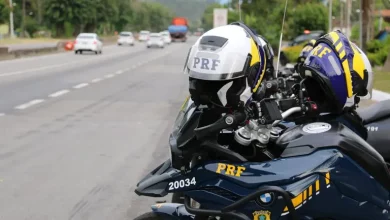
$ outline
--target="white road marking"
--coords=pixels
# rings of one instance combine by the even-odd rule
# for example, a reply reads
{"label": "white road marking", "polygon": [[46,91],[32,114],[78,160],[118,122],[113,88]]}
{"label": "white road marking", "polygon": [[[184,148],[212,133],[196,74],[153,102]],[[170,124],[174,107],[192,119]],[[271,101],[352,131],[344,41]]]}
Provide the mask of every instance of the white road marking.
{"label": "white road marking", "polygon": [[40,99],[36,99],[34,100],[33,100],[24,104],[17,106],[14,108],[17,109],[22,110],[37,104],[44,102],[46,100]]}
{"label": "white road marking", "polygon": [[[138,52],[138,50],[134,51],[133,51],[130,53],[127,51],[121,53],[117,53],[103,56],[97,56],[96,58],[90,59],[82,59],[60,64],[45,66],[37,68],[33,68],[26,70],[12,72],[4,73],[0,74],[0,77],[16,75],[22,74],[39,71],[55,68],[66,66],[69,66],[70,64],[74,64],[78,63],[87,64],[92,62],[99,61],[103,59],[106,59],[110,57],[114,57],[126,54],[133,54],[134,52]],[[39,56],[34,59],[42,58]],[[13,62],[14,62],[14,60],[10,60]],[[61,55],[63,54],[59,54],[57,55]],[[25,59],[20,59],[23,60]]]}
{"label": "white road marking", "polygon": [[115,76],[112,74],[108,74],[104,76],[106,77],[104,78],[111,78]]}
{"label": "white road marking", "polygon": [[121,70],[120,70],[115,73],[119,75],[123,73],[123,71]]}
{"label": "white road marking", "polygon": [[89,85],[88,83],[83,83],[79,84],[73,87],[73,88],[78,89],[85,87]]}
{"label": "white road marking", "polygon": [[102,81],[102,79],[100,78],[96,78],[91,81],[92,83],[96,83]]}
{"label": "white road marking", "polygon": [[51,98],[55,97],[58,97],[65,94],[69,92],[69,90],[61,90],[59,91],[58,91],[49,95],[49,97],[53,97]]}
{"label": "white road marking", "polygon": [[3,116],[5,116],[5,113],[0,113],[0,117]]}

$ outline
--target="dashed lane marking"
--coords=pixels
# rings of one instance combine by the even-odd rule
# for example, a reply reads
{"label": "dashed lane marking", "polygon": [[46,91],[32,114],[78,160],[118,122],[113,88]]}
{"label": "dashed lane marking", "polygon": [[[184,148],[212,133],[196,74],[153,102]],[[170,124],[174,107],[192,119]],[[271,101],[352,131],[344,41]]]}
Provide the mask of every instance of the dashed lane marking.
{"label": "dashed lane marking", "polygon": [[112,74],[108,74],[104,76],[106,77],[104,78],[111,78],[115,76]]}
{"label": "dashed lane marking", "polygon": [[0,117],[3,116],[5,116],[5,113],[0,113]]}
{"label": "dashed lane marking", "polygon": [[115,73],[119,75],[123,73],[123,71],[121,70],[120,70]]}
{"label": "dashed lane marking", "polygon": [[37,104],[44,102],[46,100],[40,99],[36,99],[34,100],[33,100],[24,104],[20,105],[15,107],[15,109],[22,110]]}
{"label": "dashed lane marking", "polygon": [[102,79],[100,78],[96,78],[91,81],[92,83],[96,83],[102,81]]}
{"label": "dashed lane marking", "polygon": [[69,92],[69,90],[61,90],[59,91],[58,91],[49,95],[49,97],[55,98],[53,97],[58,97],[65,94]]}
{"label": "dashed lane marking", "polygon": [[78,89],[85,87],[89,85],[88,83],[83,83],[79,84],[73,87],[73,88]]}

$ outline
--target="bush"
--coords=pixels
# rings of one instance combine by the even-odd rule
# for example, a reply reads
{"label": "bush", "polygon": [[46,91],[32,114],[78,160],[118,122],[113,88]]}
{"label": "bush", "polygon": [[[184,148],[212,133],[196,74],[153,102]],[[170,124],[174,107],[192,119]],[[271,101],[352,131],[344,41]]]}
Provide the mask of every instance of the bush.
{"label": "bush", "polygon": [[367,43],[367,56],[372,66],[383,66],[387,58],[390,48],[390,38],[388,38],[387,41],[385,41],[373,40]]}
{"label": "bush", "polygon": [[294,63],[296,62],[302,50],[305,43],[297,45],[290,47],[288,47],[282,50],[288,61]]}
{"label": "bush", "polygon": [[38,31],[40,27],[36,20],[28,16],[26,16],[25,25],[25,31],[31,36],[37,31]]}

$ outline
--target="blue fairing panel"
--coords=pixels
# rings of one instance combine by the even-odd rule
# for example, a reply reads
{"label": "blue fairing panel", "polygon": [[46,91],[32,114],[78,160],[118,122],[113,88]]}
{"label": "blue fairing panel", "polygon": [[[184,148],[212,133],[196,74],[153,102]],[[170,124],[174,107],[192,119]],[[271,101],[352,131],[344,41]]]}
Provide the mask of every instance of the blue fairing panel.
{"label": "blue fairing panel", "polygon": [[[375,219],[384,219],[385,215],[381,212],[390,206],[386,204],[388,197],[388,192],[360,167],[347,156],[334,149],[327,149],[318,151],[308,155],[283,159],[279,159],[261,163],[228,164],[223,161],[208,163],[193,170],[189,175],[193,174],[197,182],[197,189],[185,193],[209,209],[221,209],[254,192],[262,186],[279,186],[291,194],[294,206],[299,214],[317,217],[332,216],[338,219],[350,219],[351,215],[359,219],[367,219],[368,214]],[[254,211],[266,208],[275,215],[285,217],[289,215],[285,202],[278,197],[268,208],[253,201],[243,207],[240,211],[250,216]],[[345,210],[354,210],[355,214],[345,213]]]}

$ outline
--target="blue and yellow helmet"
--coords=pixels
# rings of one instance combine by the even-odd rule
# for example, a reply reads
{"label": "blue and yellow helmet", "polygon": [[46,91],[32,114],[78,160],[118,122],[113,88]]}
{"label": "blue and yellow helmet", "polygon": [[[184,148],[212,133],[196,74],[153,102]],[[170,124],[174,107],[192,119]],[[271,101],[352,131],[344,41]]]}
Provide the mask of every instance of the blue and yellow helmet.
{"label": "blue and yellow helmet", "polygon": [[322,110],[331,112],[340,111],[344,108],[347,100],[355,95],[359,96],[363,96],[367,95],[367,85],[369,76],[366,64],[366,57],[358,47],[347,39],[348,38],[339,31],[333,31],[323,36],[317,40],[313,48],[300,69],[301,74],[307,77],[305,84],[308,93],[313,101],[317,102]]}
{"label": "blue and yellow helmet", "polygon": [[297,62],[299,63],[303,63],[314,47],[316,41],[317,40],[313,39],[311,40],[305,44],[298,58]]}

